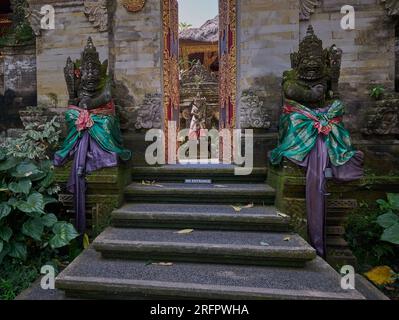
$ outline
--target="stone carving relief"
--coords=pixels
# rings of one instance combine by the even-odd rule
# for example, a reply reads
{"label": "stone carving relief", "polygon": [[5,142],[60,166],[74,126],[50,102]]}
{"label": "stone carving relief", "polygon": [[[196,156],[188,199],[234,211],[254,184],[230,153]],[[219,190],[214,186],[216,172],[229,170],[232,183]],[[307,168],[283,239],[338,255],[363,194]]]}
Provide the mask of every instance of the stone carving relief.
{"label": "stone carving relief", "polygon": [[205,83],[203,82],[217,83],[218,81],[214,74],[208,71],[204,65],[199,61],[198,61],[189,69],[183,73],[181,79],[181,83]]}
{"label": "stone carving relief", "polygon": [[240,114],[241,128],[265,129],[270,128],[271,124],[270,117],[265,107],[263,102],[259,98],[253,91],[249,90],[243,92],[240,100]]}
{"label": "stone carving relief", "polygon": [[300,21],[305,21],[309,20],[312,13],[314,13],[314,9],[319,5],[319,0],[299,0],[299,9],[300,9],[299,13]]}
{"label": "stone carving relief", "polygon": [[386,9],[389,16],[395,16],[399,15],[399,0],[381,0],[381,1],[385,6]]}
{"label": "stone carving relief", "polygon": [[108,17],[107,4],[107,0],[84,0],[84,13],[88,19],[94,26],[96,28],[101,32],[107,31],[108,29]]}
{"label": "stone carving relief", "polygon": [[381,136],[381,135],[385,136],[390,135],[395,136],[399,136],[399,96],[394,98],[378,101],[375,108],[367,115],[366,123],[366,127],[361,132],[366,135]]}
{"label": "stone carving relief", "polygon": [[162,95],[158,94],[146,94],[143,103],[138,112],[137,120],[135,124],[135,128],[139,130],[142,129],[160,129],[162,126]]}
{"label": "stone carving relief", "polygon": [[140,11],[144,8],[146,1],[144,0],[124,0],[123,3],[123,5],[126,9],[127,10],[131,12],[136,12]]}

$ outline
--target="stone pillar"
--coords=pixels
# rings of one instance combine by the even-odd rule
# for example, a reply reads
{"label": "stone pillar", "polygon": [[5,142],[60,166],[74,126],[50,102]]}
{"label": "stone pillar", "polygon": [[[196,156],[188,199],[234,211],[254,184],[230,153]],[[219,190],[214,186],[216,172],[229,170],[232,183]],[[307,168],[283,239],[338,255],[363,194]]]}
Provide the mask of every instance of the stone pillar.
{"label": "stone pillar", "polygon": [[[140,108],[147,108],[143,105],[146,95],[162,94],[162,13],[160,0],[147,0],[143,9],[138,12],[130,12],[122,5],[123,0],[118,0],[113,3],[110,15],[110,61],[110,71],[115,81],[116,87],[116,92],[120,103],[128,113],[128,117],[134,127],[137,117],[137,113]],[[159,108],[163,108],[160,103]]]}
{"label": "stone pillar", "polygon": [[[297,49],[299,42],[299,8],[297,0],[272,0],[268,1],[260,0],[238,0],[237,4],[238,20],[237,42],[238,74],[237,78],[238,94],[238,102],[237,119],[239,119],[239,128],[255,128],[255,165],[265,166],[267,162],[267,152],[276,146],[277,139],[276,135],[265,130],[270,127],[272,131],[276,131],[277,124],[282,102],[282,95],[281,86],[283,71],[290,69],[290,53]],[[258,119],[262,119],[260,124]]]}

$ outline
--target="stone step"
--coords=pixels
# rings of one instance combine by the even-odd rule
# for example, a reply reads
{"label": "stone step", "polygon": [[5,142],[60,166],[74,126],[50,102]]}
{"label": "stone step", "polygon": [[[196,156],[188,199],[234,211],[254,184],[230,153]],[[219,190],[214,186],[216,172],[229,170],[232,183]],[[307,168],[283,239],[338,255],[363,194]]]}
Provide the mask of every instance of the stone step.
{"label": "stone step", "polygon": [[113,212],[112,219],[112,223],[114,227],[167,228],[178,228],[183,229],[190,228],[208,230],[256,231],[265,231],[286,232],[291,230],[289,219],[278,215],[275,207],[267,206],[255,206],[251,208],[243,208],[240,212],[236,212],[233,207],[229,205],[215,204],[210,205],[202,204],[179,204],[135,203],[130,203]]}
{"label": "stone step", "polygon": [[108,228],[94,241],[93,246],[97,251],[101,252],[104,258],[127,259],[150,261],[174,261],[205,263],[223,263],[227,264],[262,265],[303,267],[305,263],[316,258],[315,250],[300,237],[295,234],[287,233],[250,232],[195,230],[186,234],[179,234],[179,229],[142,229]]}
{"label": "stone step", "polygon": [[174,263],[170,265],[160,264],[149,264],[143,261],[133,261],[105,259],[101,258],[101,254],[89,248],[61,273],[56,280],[56,287],[65,291],[68,298],[100,299],[232,299],[240,300],[249,299],[338,299],[345,300],[365,298],[355,290],[342,290],[340,286],[341,278],[328,264],[319,258],[308,263],[305,269],[281,267],[253,266],[183,263]]}
{"label": "stone step", "polygon": [[230,184],[196,184],[174,183],[170,182],[164,183],[159,183],[147,185],[139,182],[134,182],[125,189],[125,197],[127,201],[150,202],[181,203],[225,203],[229,204],[242,203],[248,203],[250,202],[259,204],[270,205],[274,204],[275,196],[275,190],[264,183]]}
{"label": "stone step", "polygon": [[345,228],[342,226],[327,226],[326,229],[327,235],[336,236],[341,236],[345,235]]}
{"label": "stone step", "polygon": [[157,167],[154,166],[150,167],[132,167],[132,179],[135,181],[140,181],[145,180],[163,182],[161,181],[178,182],[185,182],[186,179],[191,179],[210,180],[213,182],[235,182],[239,183],[248,182],[266,182],[267,168],[263,167],[253,168],[252,174],[245,176],[237,176],[234,171],[235,167],[234,165],[217,164],[207,164],[189,165],[191,164],[183,165],[180,164],[176,165],[168,165]]}

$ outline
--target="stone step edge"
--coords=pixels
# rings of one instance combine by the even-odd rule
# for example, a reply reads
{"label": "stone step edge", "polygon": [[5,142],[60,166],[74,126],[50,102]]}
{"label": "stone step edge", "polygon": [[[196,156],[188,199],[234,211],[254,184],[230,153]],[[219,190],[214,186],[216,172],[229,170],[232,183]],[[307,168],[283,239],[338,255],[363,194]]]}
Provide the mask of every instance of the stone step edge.
{"label": "stone step edge", "polygon": [[214,285],[205,285],[189,283],[184,283],[136,280],[131,280],[112,278],[79,277],[75,276],[61,276],[56,278],[56,288],[65,291],[67,295],[71,294],[74,296],[84,296],[88,294],[93,294],[105,298],[111,296],[117,298],[117,295],[123,295],[124,298],[145,296],[149,297],[183,299],[208,299],[212,300],[219,299],[254,300],[280,299],[299,300],[333,300],[364,299],[360,294],[351,297],[341,293],[316,291],[312,290],[286,290],[282,289],[241,287]]}
{"label": "stone step edge", "polygon": [[278,216],[266,216],[248,214],[238,215],[215,213],[211,214],[207,213],[183,213],[141,212],[133,212],[121,209],[117,209],[112,214],[112,225],[119,227],[130,227],[135,223],[139,226],[144,225],[148,225],[152,227],[159,223],[158,227],[169,228],[172,226],[179,226],[196,227],[198,230],[203,228],[207,230],[218,229],[223,228],[223,230],[229,229],[234,230],[270,230],[270,228],[280,231],[288,231],[292,230],[289,219]]}
{"label": "stone step edge", "polygon": [[173,261],[184,261],[189,262],[194,261],[199,262],[203,257],[208,262],[212,262],[234,264],[249,264],[254,264],[255,261],[263,265],[274,262],[278,264],[279,260],[283,265],[287,265],[291,264],[302,268],[306,262],[316,258],[316,253],[314,249],[304,243],[303,247],[263,246],[243,245],[243,246],[219,244],[201,244],[169,242],[168,243],[139,241],[125,241],[98,239],[93,243],[94,249],[103,254],[104,257],[127,258],[131,255],[135,258],[140,258],[162,260],[166,258]]}

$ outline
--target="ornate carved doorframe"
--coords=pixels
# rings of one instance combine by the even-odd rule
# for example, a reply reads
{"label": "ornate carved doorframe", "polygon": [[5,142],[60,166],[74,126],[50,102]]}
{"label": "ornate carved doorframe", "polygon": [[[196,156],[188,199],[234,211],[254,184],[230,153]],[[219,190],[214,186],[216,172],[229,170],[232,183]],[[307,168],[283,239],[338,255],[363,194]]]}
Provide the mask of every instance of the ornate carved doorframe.
{"label": "ornate carved doorframe", "polygon": [[220,67],[219,86],[220,116],[220,128],[235,128],[236,124],[236,107],[237,85],[237,11],[236,0],[219,0],[219,55]]}
{"label": "ornate carved doorframe", "polygon": [[[234,128],[236,125],[237,67],[237,11],[236,0],[219,0],[219,50],[220,68],[219,91],[220,118],[221,128]],[[165,122],[164,127],[166,134],[168,127],[168,121],[174,120],[179,124],[179,52],[178,25],[179,21],[178,14],[178,0],[162,0],[163,34],[164,39],[163,62],[164,115]]]}
{"label": "ornate carved doorframe", "polygon": [[164,130],[166,139],[165,142],[165,155],[168,155],[168,149],[167,138],[169,121],[176,121],[177,126],[179,122],[179,67],[178,63],[179,57],[179,31],[178,4],[178,0],[162,0],[163,33],[164,42],[163,55],[163,82],[164,104]]}

